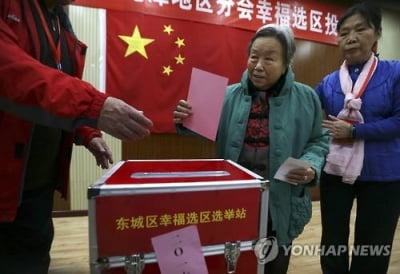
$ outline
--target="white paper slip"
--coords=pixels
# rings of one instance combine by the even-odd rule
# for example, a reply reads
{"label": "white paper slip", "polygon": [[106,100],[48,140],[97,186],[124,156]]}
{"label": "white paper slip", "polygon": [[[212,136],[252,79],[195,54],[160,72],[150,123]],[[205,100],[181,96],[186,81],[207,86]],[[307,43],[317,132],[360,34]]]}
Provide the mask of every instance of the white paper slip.
{"label": "white paper slip", "polygon": [[[297,159],[290,157],[289,158],[285,160],[285,161],[279,168],[274,176],[274,179],[276,179],[287,182],[287,180],[286,176],[290,170],[295,169],[302,168],[307,169],[311,167],[311,164],[308,162]],[[294,184],[296,183],[291,183]]]}

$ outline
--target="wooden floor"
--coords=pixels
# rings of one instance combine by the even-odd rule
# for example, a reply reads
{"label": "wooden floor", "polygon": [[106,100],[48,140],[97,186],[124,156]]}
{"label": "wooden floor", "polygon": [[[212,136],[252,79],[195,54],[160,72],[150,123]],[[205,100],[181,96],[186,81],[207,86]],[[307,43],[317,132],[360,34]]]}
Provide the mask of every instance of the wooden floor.
{"label": "wooden floor", "polygon": [[[67,217],[63,218],[54,218],[55,228],[55,237],[51,253],[52,259],[49,274],[84,274],[89,273],[88,252],[88,228],[87,217]],[[320,219],[319,202],[313,202],[313,216],[311,222],[306,226],[305,230],[297,240],[293,243],[301,245],[313,245],[317,246],[319,242],[321,233]],[[301,273],[314,274],[321,273],[318,256],[298,256],[292,255],[288,273],[291,274],[297,274]],[[396,232],[389,270],[388,274],[400,274],[400,223]],[[354,221],[354,212],[352,219]]]}

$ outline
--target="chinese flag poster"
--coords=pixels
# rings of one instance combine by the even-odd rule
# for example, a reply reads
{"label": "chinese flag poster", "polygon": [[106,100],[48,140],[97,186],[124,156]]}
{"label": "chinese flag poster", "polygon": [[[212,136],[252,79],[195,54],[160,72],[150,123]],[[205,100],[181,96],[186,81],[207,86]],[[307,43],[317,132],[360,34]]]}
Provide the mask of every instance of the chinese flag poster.
{"label": "chinese flag poster", "polygon": [[172,119],[173,111],[179,99],[186,99],[190,81],[191,72],[194,67],[229,78],[229,84],[239,82],[246,67],[247,59],[247,47],[254,32],[225,26],[188,21],[150,15],[129,11],[107,10],[107,58],[106,90],[109,94],[124,100],[136,108],[143,111],[154,123],[153,133],[171,133],[176,131]]}

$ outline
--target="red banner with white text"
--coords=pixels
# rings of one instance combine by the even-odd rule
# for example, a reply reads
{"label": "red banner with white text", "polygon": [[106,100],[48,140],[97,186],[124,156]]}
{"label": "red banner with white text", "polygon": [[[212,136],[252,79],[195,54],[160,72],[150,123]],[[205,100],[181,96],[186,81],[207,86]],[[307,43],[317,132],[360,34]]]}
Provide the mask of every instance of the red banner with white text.
{"label": "red banner with white text", "polygon": [[336,25],[339,17],[347,7],[332,2],[312,0],[295,1],[291,0],[284,1],[274,0],[273,1],[263,0],[254,1],[250,0],[232,0],[228,1],[206,0],[115,0],[75,0],[73,4],[110,10],[132,11],[150,15],[162,16],[165,17],[239,28],[253,31],[265,24],[273,23],[290,26],[293,30],[296,38],[331,44],[336,44]]}

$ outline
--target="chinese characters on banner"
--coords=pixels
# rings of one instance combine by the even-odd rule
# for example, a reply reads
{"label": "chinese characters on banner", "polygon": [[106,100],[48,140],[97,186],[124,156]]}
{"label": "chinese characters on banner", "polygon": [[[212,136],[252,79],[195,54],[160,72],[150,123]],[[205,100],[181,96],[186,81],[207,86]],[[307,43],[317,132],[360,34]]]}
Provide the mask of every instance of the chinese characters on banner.
{"label": "chinese characters on banner", "polygon": [[322,4],[318,1],[307,1],[299,2],[287,1],[209,0],[128,0],[112,1],[76,0],[74,4],[107,9],[107,53],[106,92],[122,99],[143,111],[154,122],[153,133],[166,133],[175,132],[172,120],[172,113],[179,99],[186,99],[189,86],[191,71],[194,67],[227,77],[230,84],[240,81],[242,74],[246,67],[248,42],[256,30],[264,24],[273,23],[291,26],[297,38],[332,44],[336,43],[336,26],[338,18],[345,7]]}
{"label": "chinese characters on banner", "polygon": [[295,1],[291,0],[281,1],[257,0],[255,1],[245,0],[132,0],[106,1],[90,0],[75,0],[74,4],[111,10],[135,11],[145,14],[205,23],[209,24],[222,25],[254,31],[264,24],[274,23],[282,25],[289,25],[293,30],[296,38],[331,44],[336,44],[336,26],[338,19],[347,7],[342,5],[323,2],[324,1],[311,0]]}

